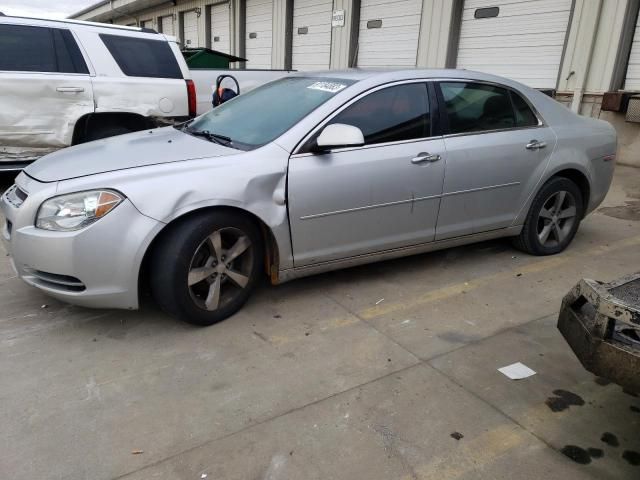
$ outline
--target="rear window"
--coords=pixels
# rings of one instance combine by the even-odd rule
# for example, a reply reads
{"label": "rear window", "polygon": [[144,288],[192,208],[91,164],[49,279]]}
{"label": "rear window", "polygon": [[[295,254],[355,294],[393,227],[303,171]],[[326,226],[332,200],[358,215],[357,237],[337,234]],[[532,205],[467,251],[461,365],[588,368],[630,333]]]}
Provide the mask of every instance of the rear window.
{"label": "rear window", "polygon": [[124,74],[128,76],[182,79],[182,73],[172,50],[166,41],[105,34],[100,34],[100,37]]}

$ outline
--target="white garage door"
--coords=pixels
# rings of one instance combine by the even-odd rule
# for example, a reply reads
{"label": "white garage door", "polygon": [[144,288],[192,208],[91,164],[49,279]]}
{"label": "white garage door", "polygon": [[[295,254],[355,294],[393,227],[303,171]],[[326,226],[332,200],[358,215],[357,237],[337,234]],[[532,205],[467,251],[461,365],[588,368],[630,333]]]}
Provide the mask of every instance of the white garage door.
{"label": "white garage door", "polygon": [[415,67],[416,61],[422,4],[422,0],[362,0],[361,4],[359,33],[358,38],[357,67]]}
{"label": "white garage door", "polygon": [[248,61],[247,66],[248,69],[271,69],[273,8],[272,0],[246,0],[246,24],[245,55]]}
{"label": "white garage door", "polygon": [[569,22],[572,0],[466,0],[464,4],[457,60],[457,68],[482,71],[511,78],[535,88],[556,88],[564,44]]}
{"label": "white garage door", "polygon": [[197,15],[195,11],[191,11],[183,13],[183,35],[184,33],[183,46],[193,48],[199,46],[198,31],[198,20]]}
{"label": "white garage door", "polygon": [[223,3],[211,7],[211,48],[224,53],[230,53],[230,3]]}
{"label": "white garage door", "polygon": [[292,68],[299,70],[313,70],[328,69],[330,64],[331,36],[331,23],[333,0],[294,0],[293,9]]}
{"label": "white garage door", "polygon": [[627,90],[640,90],[640,17],[638,17],[632,45],[631,52],[629,59],[627,71],[624,88]]}
{"label": "white garage door", "polygon": [[175,36],[173,17],[172,14],[167,16],[161,17],[161,30],[163,34]]}

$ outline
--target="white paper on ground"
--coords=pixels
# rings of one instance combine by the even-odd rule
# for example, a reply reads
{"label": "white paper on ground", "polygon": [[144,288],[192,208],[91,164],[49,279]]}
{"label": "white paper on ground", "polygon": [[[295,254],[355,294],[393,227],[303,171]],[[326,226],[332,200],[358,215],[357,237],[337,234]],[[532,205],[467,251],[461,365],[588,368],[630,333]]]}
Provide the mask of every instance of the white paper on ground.
{"label": "white paper on ground", "polygon": [[525,365],[519,362],[497,369],[499,371],[509,378],[513,380],[518,380],[526,378],[536,374],[536,372]]}

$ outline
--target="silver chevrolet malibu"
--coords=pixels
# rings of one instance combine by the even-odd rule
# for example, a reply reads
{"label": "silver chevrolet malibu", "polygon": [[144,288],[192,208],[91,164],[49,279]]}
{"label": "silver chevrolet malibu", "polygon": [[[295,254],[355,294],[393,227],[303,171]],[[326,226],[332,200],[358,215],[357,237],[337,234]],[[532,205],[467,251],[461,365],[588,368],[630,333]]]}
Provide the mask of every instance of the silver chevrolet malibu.
{"label": "silver chevrolet malibu", "polygon": [[450,70],[355,71],[297,74],[266,84],[178,127],[166,127],[83,144],[47,156],[27,167],[1,199],[6,222],[2,234],[18,275],[28,283],[62,300],[90,307],[137,309],[140,289],[148,285],[157,303],[169,313],[194,324],[208,325],[229,317],[245,303],[263,273],[275,284],[320,272],[500,237],[513,237],[516,247],[536,256],[560,253],[570,244],[582,219],[602,202],[609,188],[615,164],[616,133],[608,123],[576,115],[544,94],[511,80],[475,72]]}

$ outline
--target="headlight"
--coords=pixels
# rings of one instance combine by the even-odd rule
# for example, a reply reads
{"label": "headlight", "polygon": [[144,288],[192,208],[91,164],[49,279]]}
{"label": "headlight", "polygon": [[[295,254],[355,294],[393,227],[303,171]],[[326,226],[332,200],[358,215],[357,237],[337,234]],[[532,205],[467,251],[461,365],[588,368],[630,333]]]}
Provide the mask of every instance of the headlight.
{"label": "headlight", "polygon": [[124,197],[119,193],[108,190],[96,190],[63,195],[46,200],[39,208],[36,218],[36,227],[48,230],[61,231],[72,231],[84,228],[103,217],[123,201]]}

